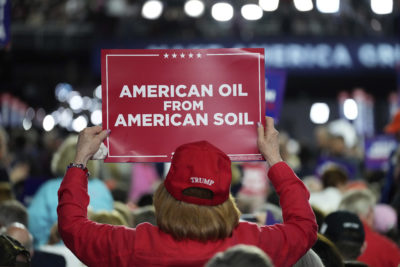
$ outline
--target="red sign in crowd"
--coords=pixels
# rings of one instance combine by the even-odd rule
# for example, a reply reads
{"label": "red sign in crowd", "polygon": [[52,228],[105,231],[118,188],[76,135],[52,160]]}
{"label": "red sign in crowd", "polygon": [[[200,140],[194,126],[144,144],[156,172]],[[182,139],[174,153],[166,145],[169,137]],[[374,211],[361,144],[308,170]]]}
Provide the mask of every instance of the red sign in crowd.
{"label": "red sign in crowd", "polygon": [[121,50],[102,50],[103,129],[111,129],[112,133],[107,139],[105,143],[109,151],[105,162],[168,162],[179,145],[195,141],[206,140],[223,150],[233,160],[261,160],[256,143],[256,132],[257,122],[264,122],[265,106],[265,84],[264,49],[248,48],[240,49]]}

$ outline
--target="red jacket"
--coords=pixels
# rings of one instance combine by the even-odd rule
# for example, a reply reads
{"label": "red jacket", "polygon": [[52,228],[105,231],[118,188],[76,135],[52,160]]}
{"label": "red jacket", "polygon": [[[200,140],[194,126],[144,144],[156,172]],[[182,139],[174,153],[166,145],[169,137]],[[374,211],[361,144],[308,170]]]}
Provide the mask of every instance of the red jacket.
{"label": "red jacket", "polygon": [[127,266],[203,266],[214,254],[237,244],[245,244],[258,246],[269,255],[276,267],[285,266],[292,266],[315,242],[317,238],[317,226],[313,212],[308,202],[309,192],[286,163],[280,162],[270,168],[268,175],[280,197],[280,202],[283,213],[284,223],[271,226],[264,226],[260,227],[255,224],[245,222],[241,222],[233,232],[231,237],[214,242],[208,242],[204,243],[192,240],[177,241],[157,227],[145,223],[133,228],[100,224],[87,220],[87,206],[89,202],[87,191],[87,179],[85,174],[80,168],[71,168],[67,171],[59,190],[58,221],[59,231],[67,247],[86,265],[98,267],[105,266],[109,267],[116,266],[120,267]]}
{"label": "red jacket", "polygon": [[373,231],[367,224],[363,222],[365,234],[365,243],[366,247],[362,254],[356,259],[367,264],[371,267],[395,267],[399,266],[400,262],[400,250],[396,244],[392,241],[386,237],[379,234]]}

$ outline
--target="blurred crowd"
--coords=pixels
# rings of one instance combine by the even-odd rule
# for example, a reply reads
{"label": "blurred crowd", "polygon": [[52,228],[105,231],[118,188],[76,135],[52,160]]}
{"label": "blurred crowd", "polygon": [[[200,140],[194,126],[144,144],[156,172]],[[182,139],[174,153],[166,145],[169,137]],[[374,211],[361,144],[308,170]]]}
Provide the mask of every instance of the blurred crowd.
{"label": "blurred crowd", "polygon": [[[320,234],[317,242],[297,266],[311,266],[308,261],[319,260],[318,266],[396,266],[400,261],[400,243],[398,214],[400,210],[399,176],[400,172],[400,154],[395,147],[381,169],[369,170],[366,166],[361,138],[355,137],[351,133],[333,130],[331,124],[315,127],[315,147],[307,147],[292,138],[284,129],[280,129],[280,142],[282,158],[293,168],[311,192],[310,203],[316,216]],[[77,136],[55,129],[46,133],[32,128],[28,131],[16,129],[0,129],[0,232],[15,241],[29,256],[32,266],[83,266],[79,261],[63,244],[57,230],[57,192],[67,165],[74,159]],[[88,168],[91,174],[88,184],[88,192],[91,197],[88,217],[95,222],[134,227],[144,221],[156,225],[152,200],[152,194],[169,169],[168,163],[104,163],[100,161],[90,161]],[[282,215],[277,194],[267,178],[267,166],[265,162],[234,162],[232,166],[232,182],[231,191],[242,214],[240,219],[264,225],[271,225],[282,222]],[[390,137],[400,136],[400,112],[384,130]],[[219,254],[220,261],[228,256]],[[12,241],[4,239],[0,244]]]}

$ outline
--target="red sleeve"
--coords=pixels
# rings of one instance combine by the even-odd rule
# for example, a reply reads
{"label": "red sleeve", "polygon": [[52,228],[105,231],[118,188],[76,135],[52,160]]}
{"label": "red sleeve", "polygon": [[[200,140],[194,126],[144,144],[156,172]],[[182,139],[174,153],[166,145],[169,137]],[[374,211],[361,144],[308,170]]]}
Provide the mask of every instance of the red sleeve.
{"label": "red sleeve", "polygon": [[274,261],[275,266],[291,266],[311,248],[317,239],[317,225],[315,216],[309,204],[309,193],[303,183],[286,163],[280,162],[271,167],[268,173],[268,176],[274,186],[279,197],[283,215],[283,223],[275,225],[271,227],[265,227],[265,237],[261,233],[260,242]]}
{"label": "red sleeve", "polygon": [[89,196],[87,192],[88,181],[85,172],[77,167],[68,169],[58,192],[58,199],[59,201],[57,209],[58,217],[58,230],[66,246],[84,263],[89,266],[124,266],[127,262],[123,258],[134,254],[135,229],[128,228],[121,226],[115,226],[103,224],[98,224],[87,219],[87,207],[89,203]]}

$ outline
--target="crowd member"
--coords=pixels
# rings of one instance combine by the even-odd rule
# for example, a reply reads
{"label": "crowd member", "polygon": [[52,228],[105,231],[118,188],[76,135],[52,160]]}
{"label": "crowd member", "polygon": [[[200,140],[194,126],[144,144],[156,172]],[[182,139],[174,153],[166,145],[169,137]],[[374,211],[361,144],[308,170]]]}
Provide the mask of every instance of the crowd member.
{"label": "crowd member", "polygon": [[297,262],[297,263],[292,266],[295,267],[324,267],[324,265],[320,257],[311,249]]}
{"label": "crowd member", "polygon": [[135,228],[97,224],[87,219],[87,207],[89,200],[87,193],[87,163],[110,132],[106,130],[102,131],[100,126],[88,128],[80,133],[75,159],[67,171],[59,190],[58,221],[60,235],[67,246],[88,266],[202,266],[217,252],[223,251],[232,246],[243,243],[261,248],[271,259],[274,265],[283,267],[292,265],[309,250],[316,240],[317,228],[314,215],[308,201],[309,194],[304,185],[286,163],[282,161],[279,153],[278,132],[274,127],[273,118],[266,117],[266,129],[260,124],[258,128],[258,147],[270,167],[268,176],[280,197],[284,223],[272,226],[261,226],[246,222],[239,222],[240,214],[229,191],[231,180],[231,162],[226,154],[206,141],[184,144],[177,148],[173,157],[171,167],[165,180],[155,192],[154,199],[157,227],[144,222]]}
{"label": "crowd member", "polygon": [[318,234],[318,238],[316,243],[313,245],[312,250],[319,256],[323,263],[325,267],[344,267],[344,264],[343,259],[335,245],[327,238],[321,234]]}
{"label": "crowd member", "polygon": [[395,209],[391,206],[387,204],[380,203],[375,205],[374,212],[373,229],[377,232],[381,234],[386,236],[392,240],[399,246],[400,244],[399,229],[397,228],[398,222],[398,215]]}
{"label": "crowd member", "polygon": [[0,253],[0,266],[15,267],[30,267],[30,256],[29,251],[26,250],[18,241],[11,237],[1,233],[0,238],[0,251],[3,253]]}
{"label": "crowd member", "polygon": [[3,227],[10,225],[12,223],[17,222],[22,224],[27,227],[28,227],[28,213],[26,207],[16,200],[8,200],[1,203],[0,204],[0,229],[3,225]]}
{"label": "crowd member", "polygon": [[331,164],[324,170],[321,176],[322,186],[323,184],[323,190],[318,192],[311,192],[310,199],[310,203],[312,206],[317,208],[326,214],[337,210],[339,204],[342,197],[343,192],[345,191],[348,179],[347,173],[339,166],[335,164]]}
{"label": "crowd member", "polygon": [[354,213],[358,215],[363,224],[365,235],[366,246],[362,253],[357,259],[357,260],[365,263],[371,266],[378,267],[398,266],[400,263],[400,250],[394,242],[384,236],[379,234],[373,230],[374,209],[376,200],[375,197],[370,190],[365,189],[363,190],[353,190],[344,195],[342,200],[339,206],[339,210],[346,210]]}
{"label": "crowd member", "polygon": [[361,221],[357,215],[353,213],[346,211],[336,211],[326,216],[321,228],[320,229],[320,233],[321,233],[334,243],[334,244],[343,258],[345,265],[348,263],[353,263],[357,262],[357,258],[361,255],[363,249],[365,238],[365,234],[363,226]]}
{"label": "crowd member", "polygon": [[9,224],[6,228],[5,226],[1,232],[1,233],[13,238],[22,244],[22,245],[25,249],[29,251],[31,258],[34,252],[33,245],[33,237],[31,233],[28,230],[25,225],[24,225],[20,223],[16,222]]}
{"label": "crowd member", "polygon": [[240,267],[244,266],[261,267],[274,267],[269,257],[260,249],[258,247],[246,245],[237,245],[230,248],[223,252],[220,252],[213,256],[205,266],[206,267]]}
{"label": "crowd member", "polygon": [[[400,171],[399,167],[400,157],[400,147],[395,147],[390,153],[388,161],[388,169],[385,176],[384,185],[382,189],[381,202],[388,204],[390,204],[395,198],[399,198],[400,196],[395,196],[399,194],[398,190],[399,186],[399,179]],[[395,113],[390,123],[385,126],[384,131],[386,134],[393,135],[396,141],[400,141],[400,110]]]}
{"label": "crowd member", "polygon": [[[35,249],[47,243],[50,235],[50,230],[57,221],[57,214],[56,210],[58,201],[56,193],[62,181],[62,176],[65,172],[65,166],[74,159],[76,145],[78,137],[75,135],[68,137],[53,156],[51,164],[51,168],[53,173],[57,178],[52,179],[44,183],[35,194],[28,208],[29,218],[29,230],[33,234]],[[113,200],[112,195],[104,183],[100,180],[95,178],[90,178],[88,184],[88,192],[91,197],[90,204],[90,209],[94,211],[107,210],[113,210]],[[89,166],[93,174],[93,177],[97,177],[98,169],[98,162],[94,161],[90,161]]]}
{"label": "crowd member", "polygon": [[8,136],[4,129],[0,127],[0,183],[6,182],[10,182],[8,171],[7,169],[8,165],[7,150],[8,152],[7,143]]}

